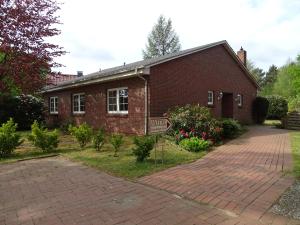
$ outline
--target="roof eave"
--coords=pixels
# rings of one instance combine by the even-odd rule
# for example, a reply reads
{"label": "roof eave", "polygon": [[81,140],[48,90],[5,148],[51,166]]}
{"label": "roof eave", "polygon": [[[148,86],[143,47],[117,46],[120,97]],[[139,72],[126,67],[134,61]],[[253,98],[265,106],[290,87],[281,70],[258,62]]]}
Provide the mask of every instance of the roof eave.
{"label": "roof eave", "polygon": [[69,83],[65,85],[59,85],[55,87],[52,87],[48,89],[42,90],[41,93],[46,94],[44,93],[49,93],[67,89],[94,84],[101,83],[118,80],[126,79],[143,75],[149,75],[150,73],[150,69],[148,68],[136,68],[131,70],[125,71],[111,75],[107,76],[99,77],[95,79],[86,80]]}

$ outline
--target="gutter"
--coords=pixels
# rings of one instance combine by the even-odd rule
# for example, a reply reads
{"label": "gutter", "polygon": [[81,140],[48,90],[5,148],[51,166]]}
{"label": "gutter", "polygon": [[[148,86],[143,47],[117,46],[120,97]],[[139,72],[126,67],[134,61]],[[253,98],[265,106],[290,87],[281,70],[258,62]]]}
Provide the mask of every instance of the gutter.
{"label": "gutter", "polygon": [[145,97],[144,102],[145,102],[144,109],[145,107],[144,118],[144,125],[145,123],[144,132],[146,136],[148,133],[148,80],[142,76],[143,75],[137,73],[137,69],[136,67],[135,72],[139,78],[142,78],[140,79],[144,80],[145,84],[145,90],[144,88],[145,92],[144,93]]}

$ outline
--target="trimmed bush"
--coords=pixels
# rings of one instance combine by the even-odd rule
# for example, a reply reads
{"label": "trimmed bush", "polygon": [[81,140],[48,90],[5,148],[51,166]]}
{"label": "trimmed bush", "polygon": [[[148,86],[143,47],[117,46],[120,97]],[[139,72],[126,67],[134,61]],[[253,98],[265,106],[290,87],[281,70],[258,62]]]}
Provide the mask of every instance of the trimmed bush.
{"label": "trimmed bush", "polygon": [[93,143],[94,147],[97,151],[101,151],[102,146],[103,147],[105,140],[105,134],[104,129],[100,128],[102,129],[99,129],[97,133],[93,136]]}
{"label": "trimmed bush", "polygon": [[183,148],[189,151],[194,152],[204,151],[208,149],[210,146],[209,142],[202,139],[200,139],[196,137],[192,137],[188,139],[182,139],[184,140],[180,141],[179,145]]}
{"label": "trimmed bush", "polygon": [[258,124],[263,124],[267,116],[268,112],[269,104],[269,100],[268,102],[267,98],[258,96],[253,102],[252,109],[253,120]]}
{"label": "trimmed bush", "polygon": [[150,155],[150,153],[153,148],[155,144],[155,138],[154,138],[150,136],[146,136],[142,137],[135,137],[134,139],[134,143],[136,146],[137,147],[133,149],[133,153],[136,157],[137,162],[143,162],[145,158],[149,157]]}
{"label": "trimmed bush", "polygon": [[288,103],[286,99],[285,98],[278,95],[272,95],[270,96],[266,96],[269,102],[269,105],[267,117],[269,119],[279,119],[279,120],[286,116],[288,111]]}
{"label": "trimmed bush", "polygon": [[43,151],[48,152],[53,150],[56,148],[57,148],[59,142],[58,137],[58,132],[56,129],[53,131],[48,131],[48,129],[39,124],[37,121],[34,121],[34,122],[31,127],[31,133],[28,137],[28,140],[32,142],[35,147],[39,148]]}
{"label": "trimmed bush", "polygon": [[21,141],[21,136],[16,132],[17,126],[16,122],[15,124],[12,118],[10,118],[7,122],[2,124],[0,128],[0,157],[6,157],[12,154],[15,149],[24,141],[22,139]]}
{"label": "trimmed bush", "polygon": [[123,135],[119,134],[113,134],[110,139],[110,143],[111,143],[115,151],[114,153],[114,157],[117,157],[118,155],[119,150],[124,141],[123,140]]}
{"label": "trimmed bush", "polygon": [[224,119],[222,120],[223,136],[225,138],[233,138],[235,137],[241,132],[242,128],[238,121],[237,121],[233,119]]}
{"label": "trimmed bush", "polygon": [[44,122],[44,112],[45,110],[43,100],[30,95],[22,95],[20,96],[0,96],[0,124],[5,122],[9,120],[9,118],[13,118],[18,125],[19,130],[29,130],[36,119],[39,123]]}
{"label": "trimmed bush", "polygon": [[69,125],[69,129],[68,129],[71,135],[76,139],[79,144],[81,148],[83,148],[91,141],[93,132],[91,127],[86,123],[82,123],[82,124],[76,127],[76,126]]}

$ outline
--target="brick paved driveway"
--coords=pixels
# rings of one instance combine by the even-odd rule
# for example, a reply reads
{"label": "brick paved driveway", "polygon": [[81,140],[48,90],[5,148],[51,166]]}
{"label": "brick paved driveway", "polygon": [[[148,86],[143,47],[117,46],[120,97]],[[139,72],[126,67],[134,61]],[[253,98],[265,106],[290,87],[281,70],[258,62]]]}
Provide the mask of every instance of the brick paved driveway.
{"label": "brick paved driveway", "polygon": [[0,225],[7,225],[17,224],[28,225],[70,225],[74,224],[81,225],[108,225],[119,224],[128,225],[141,224],[154,225],[185,224],[189,225],[196,224],[201,224],[205,225],[210,224],[221,223],[231,217],[219,210],[193,202],[181,199],[164,191],[159,190],[111,176],[94,169],[84,166],[59,158],[47,158],[49,159],[32,160],[0,166]]}
{"label": "brick paved driveway", "polygon": [[280,220],[280,224],[286,224],[287,220],[271,215],[267,211],[275,200],[292,184],[293,179],[284,175],[284,171],[291,170],[292,162],[290,144],[288,131],[259,126],[249,127],[249,131],[241,137],[219,147],[205,157],[193,163],[178,166],[140,179],[139,182],[174,193],[189,199],[233,212],[241,216],[233,221],[253,220],[257,224],[259,219],[263,224],[268,224],[275,220]]}
{"label": "brick paved driveway", "polygon": [[300,224],[299,221],[294,221],[265,212],[268,208],[291,183],[292,179],[282,176],[282,171],[290,168],[291,160],[288,136],[286,131],[254,126],[245,136],[220,147],[195,163],[179,166],[141,179],[136,183],[117,178],[88,167],[57,157],[0,165],[0,225],[20,224],[25,225],[70,225],[74,224],[81,225],[110,225],[117,224],[132,225],[136,224],[163,225],[170,225],[175,224],[182,225],[241,224]]}

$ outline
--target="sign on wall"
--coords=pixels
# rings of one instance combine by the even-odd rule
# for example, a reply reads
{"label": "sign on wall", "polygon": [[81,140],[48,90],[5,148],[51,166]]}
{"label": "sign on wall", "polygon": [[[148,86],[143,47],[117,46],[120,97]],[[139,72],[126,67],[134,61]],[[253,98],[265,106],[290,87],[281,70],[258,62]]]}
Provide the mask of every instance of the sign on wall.
{"label": "sign on wall", "polygon": [[169,130],[171,126],[171,123],[168,118],[164,117],[150,117],[149,120],[149,133],[152,134],[163,133]]}

